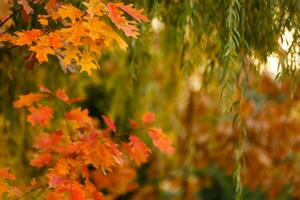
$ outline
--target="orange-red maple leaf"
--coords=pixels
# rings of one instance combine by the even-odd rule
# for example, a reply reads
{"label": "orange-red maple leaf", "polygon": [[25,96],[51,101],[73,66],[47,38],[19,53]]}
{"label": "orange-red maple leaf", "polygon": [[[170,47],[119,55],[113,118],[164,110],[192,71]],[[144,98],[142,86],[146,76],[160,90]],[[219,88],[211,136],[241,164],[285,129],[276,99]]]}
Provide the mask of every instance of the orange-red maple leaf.
{"label": "orange-red maple leaf", "polygon": [[147,112],[145,113],[144,113],[141,119],[141,121],[145,124],[151,124],[155,119],[155,114],[151,112]]}
{"label": "orange-red maple leaf", "polygon": [[117,128],[113,121],[110,117],[106,116],[102,116],[105,123],[111,131],[115,132]]}
{"label": "orange-red maple leaf", "polygon": [[20,95],[18,100],[14,101],[13,103],[13,107],[18,108],[20,108],[24,106],[28,107],[30,106],[36,101],[40,100],[42,98],[47,96],[48,95],[37,93],[31,93],[24,95]]}
{"label": "orange-red maple leaf", "polygon": [[58,89],[56,92],[56,97],[57,97],[63,101],[65,102],[69,102],[70,98],[69,97],[66,93],[64,89]]}
{"label": "orange-red maple leaf", "polygon": [[107,8],[109,17],[116,26],[124,32],[126,36],[130,36],[136,38],[139,34],[138,29],[136,25],[136,21],[131,21],[127,20],[124,16],[124,11],[131,16],[136,20],[139,22],[144,21],[148,21],[148,20],[145,16],[141,15],[142,10],[136,10],[130,5],[125,6],[123,3],[108,3]]}
{"label": "orange-red maple leaf", "polygon": [[125,147],[128,151],[130,156],[137,164],[141,164],[147,162],[148,157],[151,151],[150,150],[138,137],[132,134],[129,137],[129,143],[124,145],[126,146]]}
{"label": "orange-red maple leaf", "polygon": [[0,168],[0,179],[1,179],[15,180],[16,179],[15,176],[16,175],[14,175],[9,172],[9,168],[7,167],[3,168]]}
{"label": "orange-red maple leaf", "polygon": [[33,30],[22,31],[16,32],[17,38],[11,41],[13,44],[21,46],[24,45],[31,45],[33,41],[37,40],[39,36],[43,35],[42,34],[42,31],[37,29],[31,29]]}
{"label": "orange-red maple leaf", "polygon": [[35,107],[29,107],[29,110],[31,114],[27,116],[27,121],[33,125],[31,126],[34,126],[38,124],[42,126],[46,126],[52,118],[53,113],[53,109],[52,108],[48,106],[44,106],[40,104],[39,104],[37,108]]}
{"label": "orange-red maple leaf", "polygon": [[32,166],[40,168],[41,167],[48,164],[52,159],[52,158],[51,154],[47,153],[45,153],[43,154],[37,155],[35,158],[30,161],[30,163]]}
{"label": "orange-red maple leaf", "polygon": [[33,146],[38,149],[47,150],[48,150],[54,147],[61,139],[63,134],[62,131],[59,130],[54,133],[50,134],[42,134],[38,136]]}
{"label": "orange-red maple leaf", "polygon": [[87,124],[88,125],[92,125],[93,123],[93,122],[92,118],[88,116],[88,110],[86,109],[81,110],[81,108],[76,108],[74,109],[69,112],[65,113],[65,118],[69,120],[72,120],[77,122],[82,126]]}
{"label": "orange-red maple leaf", "polygon": [[164,153],[169,154],[173,154],[175,151],[173,147],[172,146],[172,142],[170,138],[168,138],[168,136],[164,134],[162,130],[157,128],[148,128],[148,133],[151,138],[154,145],[155,146],[161,151]]}

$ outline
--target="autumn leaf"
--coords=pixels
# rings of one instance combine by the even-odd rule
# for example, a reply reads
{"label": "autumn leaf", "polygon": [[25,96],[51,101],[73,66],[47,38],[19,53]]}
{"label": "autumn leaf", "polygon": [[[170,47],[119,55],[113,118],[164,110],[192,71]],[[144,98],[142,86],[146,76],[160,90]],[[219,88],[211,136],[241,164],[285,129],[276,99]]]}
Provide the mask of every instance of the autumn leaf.
{"label": "autumn leaf", "polygon": [[130,126],[132,129],[136,129],[138,127],[138,123],[135,121],[131,119],[128,119],[128,123],[129,121]]}
{"label": "autumn leaf", "polygon": [[35,158],[30,161],[30,163],[32,166],[40,168],[41,167],[45,165],[49,164],[52,159],[52,158],[51,154],[47,153],[43,153],[45,154],[42,154],[35,156]]}
{"label": "autumn leaf", "polygon": [[69,18],[73,24],[78,18],[79,18],[84,14],[77,8],[70,4],[67,5],[63,5],[59,8],[55,14],[53,14],[53,19],[55,19],[55,20],[59,18],[66,19],[64,18]]}
{"label": "autumn leaf", "polygon": [[42,106],[44,105],[39,104],[37,108],[35,107],[29,107],[28,111],[29,110],[31,114],[27,116],[27,121],[33,125],[31,126],[39,125],[43,126],[43,127],[47,125],[52,117],[53,113],[53,109],[51,107],[47,106]]}
{"label": "autumn leaf", "polygon": [[37,149],[46,150],[48,150],[54,148],[56,144],[60,141],[63,135],[63,132],[59,130],[51,134],[42,134],[38,136],[33,146]]}
{"label": "autumn leaf", "polygon": [[86,50],[85,50],[81,56],[80,60],[78,61],[78,65],[82,66],[81,67],[81,72],[86,71],[89,76],[93,75],[92,74],[92,71],[90,70],[95,69],[99,68],[98,67],[96,63],[95,65],[95,58],[92,54],[92,53]]}
{"label": "autumn leaf", "polygon": [[87,8],[87,12],[92,18],[94,15],[101,16],[102,16],[102,11],[101,13],[102,9],[103,11],[104,5],[101,1],[97,0],[90,0],[87,2],[83,2],[83,3],[88,9]]}
{"label": "autumn leaf", "polygon": [[62,158],[60,159],[56,162],[56,163],[54,168],[57,173],[58,174],[64,176],[65,176],[69,173],[70,167],[67,159]]}
{"label": "autumn leaf", "polygon": [[18,100],[14,101],[13,103],[13,107],[18,108],[24,107],[24,106],[28,107],[31,106],[34,102],[39,100],[44,97],[47,97],[47,95],[38,93],[31,93],[24,95],[20,95]]}
{"label": "autumn leaf", "polygon": [[65,113],[65,117],[66,119],[75,121],[79,123],[79,125],[83,126],[84,125],[89,124],[87,125],[91,125],[93,124],[93,120],[88,115],[88,110],[86,109],[81,110],[81,108],[76,108],[74,109],[73,109],[69,112]]}
{"label": "autumn leaf", "polygon": [[16,179],[15,175],[14,175],[9,172],[9,168],[7,167],[3,168],[0,168],[0,179],[1,179],[15,180]]}
{"label": "autumn leaf", "polygon": [[155,114],[151,112],[147,112],[145,113],[144,113],[141,119],[141,121],[145,124],[151,124],[155,119]]}
{"label": "autumn leaf", "polygon": [[66,94],[64,89],[58,89],[56,92],[56,97],[57,97],[63,101],[65,102],[69,102],[70,99],[68,95]]}
{"label": "autumn leaf", "polygon": [[169,154],[173,154],[175,151],[173,147],[172,148],[172,143],[171,139],[166,136],[161,129],[155,128],[148,128],[147,132],[151,138],[154,145],[155,146],[161,151],[164,153]]}
{"label": "autumn leaf", "polygon": [[29,46],[35,41],[39,38],[38,37],[42,35],[42,31],[37,29],[31,29],[33,30],[22,31],[16,32],[17,38],[11,41],[13,44],[21,46],[23,45],[27,45]]}
{"label": "autumn leaf", "polygon": [[136,10],[130,5],[125,6],[123,3],[108,3],[107,7],[108,13],[109,16],[112,21],[119,29],[123,30],[126,36],[130,36],[136,38],[139,34],[138,30],[139,30],[136,25],[136,21],[131,21],[127,20],[124,16],[124,11],[131,16],[136,20],[139,22],[144,21],[148,21],[148,20],[145,16],[141,15],[142,10]]}
{"label": "autumn leaf", "polygon": [[142,15],[143,9],[134,9],[132,4],[128,4],[130,5],[120,5],[119,7],[128,14],[132,17],[139,22],[145,21],[143,22],[149,22],[149,20],[146,16]]}
{"label": "autumn leaf", "polygon": [[29,50],[35,52],[37,60],[38,60],[40,64],[44,62],[48,61],[48,54],[53,55],[55,55],[55,51],[49,46],[49,42],[45,40],[47,39],[46,38],[44,39],[41,38],[36,44],[36,45],[30,47]]}
{"label": "autumn leaf", "polygon": [[117,128],[113,121],[110,117],[106,116],[102,116],[103,119],[105,123],[111,131],[115,132]]}
{"label": "autumn leaf", "polygon": [[131,158],[139,165],[143,163],[147,162],[148,157],[151,151],[150,150],[138,137],[132,134],[129,137],[129,143],[124,145],[126,146],[125,147],[128,151]]}

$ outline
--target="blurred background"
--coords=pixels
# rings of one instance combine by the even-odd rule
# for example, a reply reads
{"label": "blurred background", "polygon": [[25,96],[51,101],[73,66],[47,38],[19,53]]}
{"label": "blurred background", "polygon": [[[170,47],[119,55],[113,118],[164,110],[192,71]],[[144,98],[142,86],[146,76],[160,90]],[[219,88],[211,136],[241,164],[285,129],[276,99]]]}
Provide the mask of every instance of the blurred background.
{"label": "blurred background", "polygon": [[[41,172],[29,167],[29,161],[32,154],[33,137],[40,129],[31,127],[26,121],[25,112],[13,109],[12,102],[21,94],[37,91],[40,84],[52,89],[63,88],[73,96],[80,95],[84,100],[77,104],[90,110],[90,115],[100,119],[104,114],[112,117],[118,125],[120,134],[126,134],[128,118],[136,118],[146,111],[154,112],[157,116],[157,124],[165,130],[173,139],[176,152],[173,156],[164,156],[155,152],[151,156],[149,163],[141,166],[136,172],[128,171],[128,179],[137,179],[138,187],[128,187],[126,180],[119,182],[118,177],[113,183],[115,199],[149,199],[230,200],[239,197],[256,200],[269,199],[300,199],[300,90],[299,86],[300,0],[285,1],[281,0],[252,1],[236,0],[131,0],[124,3],[133,3],[136,7],[144,8],[144,13],[151,19],[149,23],[141,26],[141,36],[135,40],[127,40],[129,47],[126,52],[114,47],[99,57],[100,69],[94,72],[92,77],[78,73],[63,72],[57,58],[49,57],[49,62],[41,65],[26,62],[29,54],[26,48],[0,48],[0,166],[10,166],[21,180],[25,182]],[[19,13],[13,20],[13,31],[38,27],[34,20],[25,21]],[[75,5],[79,5],[81,1],[70,1]]]}

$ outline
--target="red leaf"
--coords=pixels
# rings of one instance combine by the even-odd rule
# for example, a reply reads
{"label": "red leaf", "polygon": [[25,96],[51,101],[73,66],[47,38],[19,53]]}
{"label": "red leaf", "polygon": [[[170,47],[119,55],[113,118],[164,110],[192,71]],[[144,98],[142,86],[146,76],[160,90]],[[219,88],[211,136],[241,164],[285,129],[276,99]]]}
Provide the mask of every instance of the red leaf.
{"label": "red leaf", "polygon": [[33,159],[32,159],[30,163],[32,166],[40,168],[41,167],[48,164],[52,159],[52,158],[51,154],[47,153],[43,153],[45,154],[41,154],[37,156]]}
{"label": "red leaf", "polygon": [[153,144],[163,152],[167,154],[173,154],[175,150],[174,149],[172,146],[172,142],[170,138],[169,138],[163,133],[161,129],[155,128],[148,128],[148,133],[152,140]]}
{"label": "red leaf", "polygon": [[120,8],[132,17],[139,22],[145,21],[143,22],[149,22],[149,20],[146,16],[142,15],[143,9],[134,9],[132,4],[128,4],[130,5],[124,5],[120,6]]}
{"label": "red leaf", "polygon": [[142,10],[136,10],[130,5],[125,6],[123,3],[108,3],[107,7],[108,13],[109,16],[112,21],[119,29],[123,30],[126,36],[130,36],[136,38],[139,34],[138,29],[136,25],[137,21],[131,21],[127,20],[124,16],[124,11],[131,16],[136,20],[139,22],[144,21],[148,21],[147,17],[141,15]]}
{"label": "red leaf", "polygon": [[141,119],[144,124],[151,124],[155,119],[155,114],[151,112],[148,112],[144,113]]}
{"label": "red leaf", "polygon": [[15,176],[16,175],[14,175],[9,172],[9,168],[7,167],[5,168],[0,168],[0,179],[3,178],[1,179],[15,180],[16,179]]}
{"label": "red leaf", "polygon": [[36,141],[33,146],[38,149],[48,150],[54,147],[54,145],[58,143],[61,139],[63,134],[63,132],[59,130],[52,134],[43,134],[38,136]]}
{"label": "red leaf", "polygon": [[150,150],[138,137],[132,134],[129,137],[129,143],[127,144],[125,144],[125,149],[126,147],[131,157],[137,164],[141,164],[147,162],[148,157],[151,151]]}
{"label": "red leaf", "polygon": [[64,89],[58,89],[56,92],[56,96],[60,99],[65,102],[69,102],[70,99],[67,94],[66,94]]}
{"label": "red leaf", "polygon": [[102,116],[105,123],[111,131],[115,132],[117,128],[113,121],[110,117],[106,116]]}
{"label": "red leaf", "polygon": [[52,119],[53,115],[53,110],[52,108],[48,106],[44,106],[40,104],[39,103],[38,108],[33,107],[29,107],[29,110],[31,114],[27,116],[27,121],[33,125],[31,126],[34,126],[38,124],[44,127],[45,126],[49,123],[50,119]]}
{"label": "red leaf", "polygon": [[135,121],[131,119],[128,119],[130,125],[132,129],[136,129],[138,127],[138,123]]}
{"label": "red leaf", "polygon": [[44,97],[46,97],[46,95],[45,94],[35,93],[31,93],[24,95],[20,95],[18,100],[14,101],[13,103],[13,107],[18,108],[20,108],[24,106],[28,107],[32,105],[34,102],[39,100]]}

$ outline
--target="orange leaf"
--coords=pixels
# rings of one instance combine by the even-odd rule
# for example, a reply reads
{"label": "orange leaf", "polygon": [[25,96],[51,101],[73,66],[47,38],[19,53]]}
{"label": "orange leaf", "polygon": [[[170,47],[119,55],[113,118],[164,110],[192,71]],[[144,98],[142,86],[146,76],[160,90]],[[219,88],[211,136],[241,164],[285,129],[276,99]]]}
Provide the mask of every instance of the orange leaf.
{"label": "orange leaf", "polygon": [[52,159],[52,158],[51,154],[47,153],[45,153],[43,154],[37,155],[35,158],[30,161],[30,163],[32,166],[40,168],[41,167],[48,164]]}
{"label": "orange leaf", "polygon": [[154,145],[158,148],[164,153],[169,154],[173,154],[175,150],[174,149],[172,146],[172,142],[170,138],[169,138],[163,133],[161,129],[155,128],[148,128],[148,133],[151,138]]}
{"label": "orange leaf", "polygon": [[7,167],[5,168],[0,168],[0,179],[3,178],[1,179],[15,180],[16,179],[15,176],[16,175],[14,175],[9,172],[9,168]]}
{"label": "orange leaf", "polygon": [[12,41],[13,43],[13,44],[21,46],[26,44],[27,45],[31,45],[33,41],[34,41],[39,38],[38,37],[42,35],[42,31],[37,29],[31,29],[33,30],[21,31],[14,33],[16,34],[18,38]]}
{"label": "orange leaf", "polygon": [[69,172],[70,168],[69,164],[67,160],[63,158],[62,158],[57,161],[54,169],[56,170],[59,175],[66,176]]}
{"label": "orange leaf", "polygon": [[31,126],[34,126],[38,124],[42,126],[46,126],[49,122],[52,117],[53,113],[53,109],[52,108],[48,106],[44,106],[40,104],[39,103],[38,108],[34,107],[29,107],[29,110],[31,114],[27,116],[27,121],[33,125]]}
{"label": "orange leaf", "polygon": [[155,119],[155,114],[151,112],[147,112],[145,113],[144,113],[141,119],[144,124],[148,124],[152,123]]}
{"label": "orange leaf", "polygon": [[44,97],[46,97],[46,95],[45,94],[35,93],[31,93],[24,95],[20,95],[18,100],[14,101],[13,103],[13,107],[18,108],[20,108],[24,106],[28,107],[32,105],[34,102],[39,100]]}
{"label": "orange leaf", "polygon": [[88,110],[86,109],[81,110],[81,108],[76,108],[74,109],[69,112],[65,113],[65,118],[69,120],[73,120],[79,123],[79,125],[84,125],[86,124],[91,125],[93,124],[93,120],[88,115]]}
{"label": "orange leaf", "polygon": [[106,116],[102,116],[105,123],[111,131],[115,132],[117,128],[113,121],[110,117]]}
{"label": "orange leaf", "polygon": [[143,22],[149,22],[149,20],[146,16],[142,15],[143,9],[137,10],[139,9],[134,9],[132,4],[128,4],[130,5],[121,5],[120,8],[132,17],[139,22],[145,21]]}
{"label": "orange leaf", "polygon": [[129,137],[129,143],[125,145],[125,149],[126,147],[131,157],[137,164],[141,164],[147,162],[148,157],[151,151],[150,150],[138,137],[132,134]]}
{"label": "orange leaf", "polygon": [[131,4],[126,6],[122,3],[108,3],[107,7],[108,13],[109,16],[112,21],[119,29],[123,30],[126,36],[130,36],[136,38],[139,34],[138,29],[136,25],[136,21],[128,21],[124,16],[124,11],[127,13],[139,22],[148,20],[146,17],[141,15],[141,11],[133,9]]}
{"label": "orange leaf", "polygon": [[56,131],[55,133],[51,134],[43,134],[38,136],[36,140],[36,141],[33,146],[38,149],[48,150],[50,149],[61,140],[63,134],[62,131]]}
{"label": "orange leaf", "polygon": [[65,102],[69,102],[70,99],[67,94],[66,94],[64,89],[58,89],[56,92],[56,96],[60,99]]}

